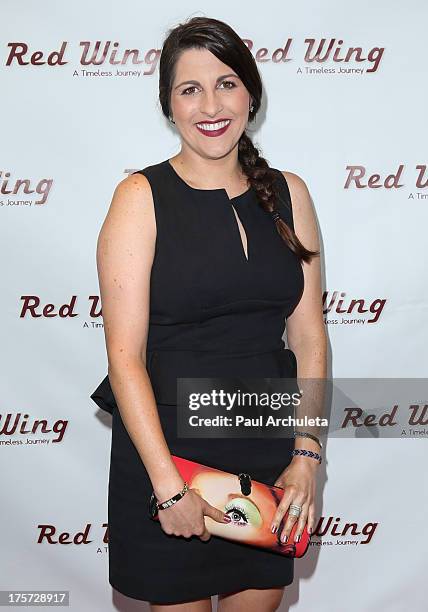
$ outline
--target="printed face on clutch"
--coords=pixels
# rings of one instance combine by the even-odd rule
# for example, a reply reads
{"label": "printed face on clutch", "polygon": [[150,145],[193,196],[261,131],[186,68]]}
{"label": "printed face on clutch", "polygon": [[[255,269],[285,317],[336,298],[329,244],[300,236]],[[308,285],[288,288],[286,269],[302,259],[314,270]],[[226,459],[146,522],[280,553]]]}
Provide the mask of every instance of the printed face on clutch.
{"label": "printed face on clutch", "polygon": [[202,470],[194,473],[189,484],[204,499],[213,506],[228,514],[232,520],[227,524],[218,523],[206,515],[205,522],[208,530],[211,534],[225,537],[251,544],[277,549],[281,548],[282,552],[288,547],[293,547],[292,543],[282,544],[278,537],[281,529],[275,534],[271,534],[270,525],[280,500],[277,493],[273,488],[258,482],[252,481],[250,495],[242,495],[239,479],[235,475],[214,471]]}

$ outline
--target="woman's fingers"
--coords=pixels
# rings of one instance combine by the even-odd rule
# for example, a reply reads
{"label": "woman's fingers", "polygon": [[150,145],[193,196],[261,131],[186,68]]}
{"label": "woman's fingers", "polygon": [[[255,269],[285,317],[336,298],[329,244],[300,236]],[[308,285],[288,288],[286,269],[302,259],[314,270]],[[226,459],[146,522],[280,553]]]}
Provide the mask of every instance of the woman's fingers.
{"label": "woman's fingers", "polygon": [[311,503],[309,507],[307,523],[308,524],[307,528],[311,536],[315,528],[315,504]]}
{"label": "woman's fingers", "polygon": [[[276,533],[283,518],[288,511],[288,515],[283,527],[279,540],[283,543],[287,542],[290,534],[295,525],[297,524],[294,536],[294,541],[297,542],[299,541],[310,515],[313,523],[314,518],[313,504],[306,503],[307,496],[301,491],[299,492],[297,485],[288,485],[286,490],[278,506],[272,521],[272,532]],[[290,513],[289,508],[291,504],[293,504],[301,507],[300,515],[296,516]],[[312,509],[312,513],[309,515],[310,509]]]}
{"label": "woman's fingers", "polygon": [[299,517],[294,517],[298,519],[289,525],[287,520],[285,527],[281,535],[281,541],[284,542],[288,541],[289,535],[295,523],[297,522],[297,526],[294,535],[294,542],[299,542],[305,526],[307,521],[308,511],[308,504],[298,504],[302,505],[302,509],[301,513]]}
{"label": "woman's fingers", "polygon": [[[292,515],[288,509],[289,514],[282,530],[280,538],[281,542],[283,543],[287,542],[290,534],[295,524],[297,524],[296,532],[295,536],[299,533],[299,526],[302,525],[300,535],[306,523],[307,509],[307,504],[305,504],[303,498],[298,496],[295,496],[291,503],[292,503],[301,507],[301,512],[299,516]],[[300,541],[295,537],[294,541]]]}
{"label": "woman's fingers", "polygon": [[211,535],[209,531],[208,531],[206,527],[205,527],[204,531],[202,535],[199,535],[199,538],[203,541],[207,541],[210,539]]}
{"label": "woman's fingers", "polygon": [[[291,484],[286,487],[286,488],[281,500],[277,507],[277,509],[272,520],[271,530],[274,534],[278,530],[279,526],[291,503],[296,499],[298,492],[297,485]],[[295,519],[296,517],[289,516],[290,522],[293,518]]]}
{"label": "woman's fingers", "polygon": [[202,498],[197,489],[190,489],[186,496],[178,504],[166,509],[159,513],[159,520],[163,529],[166,534],[184,538],[188,540],[195,536],[199,537],[203,541],[207,541],[212,537],[205,524],[204,515],[209,516],[219,521],[219,517],[223,518],[224,513],[209,504]]}

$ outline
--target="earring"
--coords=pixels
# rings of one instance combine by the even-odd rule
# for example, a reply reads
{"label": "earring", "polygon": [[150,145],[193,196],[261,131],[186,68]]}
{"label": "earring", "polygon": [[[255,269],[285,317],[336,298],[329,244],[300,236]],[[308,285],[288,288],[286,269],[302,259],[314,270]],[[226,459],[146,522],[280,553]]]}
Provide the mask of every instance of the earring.
{"label": "earring", "polygon": [[253,112],[254,108],[254,106],[252,103],[249,110],[251,111],[249,112]]}
{"label": "earring", "polygon": [[170,114],[169,118],[170,122],[173,122],[171,123],[175,124],[175,122]]}

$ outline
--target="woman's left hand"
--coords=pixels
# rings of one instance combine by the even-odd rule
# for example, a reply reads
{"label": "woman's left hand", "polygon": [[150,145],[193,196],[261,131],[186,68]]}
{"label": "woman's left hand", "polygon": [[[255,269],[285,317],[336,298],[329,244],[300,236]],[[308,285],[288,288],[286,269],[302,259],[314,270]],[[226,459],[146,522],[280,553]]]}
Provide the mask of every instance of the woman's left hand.
{"label": "woman's left hand", "polygon": [[284,494],[273,518],[271,526],[272,532],[276,533],[282,519],[288,510],[291,503],[302,507],[299,518],[289,514],[286,521],[281,534],[280,541],[283,543],[287,542],[290,533],[295,523],[298,523],[294,537],[294,541],[298,542],[306,524],[308,532],[312,534],[314,528],[315,514],[315,496],[317,469],[319,465],[317,461],[309,457],[299,456],[294,456],[287,467],[275,481],[274,485],[285,489]]}

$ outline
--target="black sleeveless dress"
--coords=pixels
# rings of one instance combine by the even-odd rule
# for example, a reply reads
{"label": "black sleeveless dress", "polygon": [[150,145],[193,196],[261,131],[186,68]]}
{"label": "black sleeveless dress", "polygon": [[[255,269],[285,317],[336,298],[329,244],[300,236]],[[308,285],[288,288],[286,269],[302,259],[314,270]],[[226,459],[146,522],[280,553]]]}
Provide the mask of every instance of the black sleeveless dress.
{"label": "black sleeveless dress", "polygon": [[[248,472],[254,480],[272,484],[291,460],[294,440],[290,438],[220,438],[198,439],[178,437],[176,433],[176,377],[297,377],[297,366],[295,354],[286,348],[282,338],[286,320],[300,300],[304,284],[302,268],[297,258],[278,234],[272,216],[260,207],[253,187],[230,200],[225,189],[193,189],[180,177],[168,160],[139,170],[149,181],[154,198],[157,232],[155,255],[151,274],[150,311],[146,367],[151,380],[165,437],[171,453],[189,459],[233,473]],[[155,603],[176,603],[249,588],[272,588],[291,584],[294,576],[294,560],[273,552],[214,536],[204,543],[196,536],[188,540],[164,533],[158,521],[152,521],[148,515],[148,503],[152,486],[146,470],[124,426],[107,375],[90,397],[98,406],[112,414],[112,435],[108,495],[109,583],[120,592],[130,597]],[[291,199],[286,179],[277,169],[277,208],[283,220],[293,228]],[[248,260],[244,250],[234,208],[247,235]]]}

